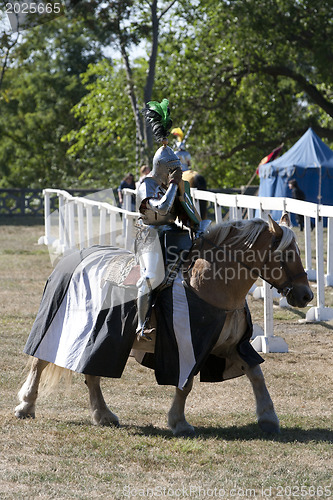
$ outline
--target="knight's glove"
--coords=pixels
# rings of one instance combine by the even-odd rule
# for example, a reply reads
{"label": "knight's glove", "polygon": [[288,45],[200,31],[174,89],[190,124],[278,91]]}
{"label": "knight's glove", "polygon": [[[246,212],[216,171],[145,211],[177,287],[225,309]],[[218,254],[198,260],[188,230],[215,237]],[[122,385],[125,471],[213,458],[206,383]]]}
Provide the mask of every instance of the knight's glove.
{"label": "knight's glove", "polygon": [[169,184],[179,184],[182,178],[182,171],[180,167],[178,167],[170,173],[169,178]]}

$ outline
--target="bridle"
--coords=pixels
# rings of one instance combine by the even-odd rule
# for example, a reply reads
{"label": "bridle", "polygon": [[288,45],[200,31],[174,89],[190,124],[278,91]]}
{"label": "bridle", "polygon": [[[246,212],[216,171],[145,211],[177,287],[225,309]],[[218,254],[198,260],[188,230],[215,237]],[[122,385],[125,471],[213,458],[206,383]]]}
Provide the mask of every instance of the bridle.
{"label": "bridle", "polygon": [[[276,286],[275,284],[272,284],[267,280],[259,276],[272,286],[271,288],[275,287],[280,294],[286,297],[292,291],[293,287],[293,282],[297,279],[307,275],[306,271],[304,270],[301,272],[294,275],[290,273],[290,272],[286,264],[286,262],[283,258],[284,252],[281,252],[281,256],[279,269],[285,273],[287,279],[280,285]],[[274,247],[278,246],[281,240],[273,236],[270,248],[274,251]]]}
{"label": "bridle", "polygon": [[[283,296],[287,297],[293,288],[293,282],[300,277],[307,276],[307,272],[303,271],[295,275],[291,274],[286,264],[286,262],[283,258],[284,252],[281,252],[281,256],[279,268],[281,270],[285,273],[287,279],[280,285],[271,281],[263,276],[262,271],[264,269],[268,262],[270,251],[274,252],[278,246],[281,240],[274,235],[272,237],[271,243],[267,251],[267,256],[263,262],[262,267],[260,271],[258,271],[256,279],[260,278],[264,281],[269,284],[271,288],[275,288]],[[226,245],[221,246],[214,243],[202,235],[200,237],[201,240],[200,251],[205,243],[207,243],[213,247],[220,250],[225,251]],[[236,258],[234,258],[235,262],[241,265],[247,269],[252,273],[258,269],[252,268],[244,262],[243,262]],[[193,260],[188,268],[185,272],[189,272],[193,266],[196,260]],[[193,246],[189,253],[189,258],[193,248]]]}

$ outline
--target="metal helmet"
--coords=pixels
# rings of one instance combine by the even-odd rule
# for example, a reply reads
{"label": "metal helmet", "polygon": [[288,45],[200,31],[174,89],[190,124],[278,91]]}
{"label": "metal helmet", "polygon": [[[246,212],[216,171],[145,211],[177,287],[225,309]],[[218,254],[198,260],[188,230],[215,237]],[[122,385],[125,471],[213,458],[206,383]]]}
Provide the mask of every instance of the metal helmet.
{"label": "metal helmet", "polygon": [[185,141],[178,141],[176,144],[178,150],[186,150]]}
{"label": "metal helmet", "polygon": [[158,149],[154,156],[153,161],[153,167],[151,176],[163,183],[167,185],[169,174],[178,167],[181,168],[181,163],[179,159],[172,149],[168,146],[164,145]]}

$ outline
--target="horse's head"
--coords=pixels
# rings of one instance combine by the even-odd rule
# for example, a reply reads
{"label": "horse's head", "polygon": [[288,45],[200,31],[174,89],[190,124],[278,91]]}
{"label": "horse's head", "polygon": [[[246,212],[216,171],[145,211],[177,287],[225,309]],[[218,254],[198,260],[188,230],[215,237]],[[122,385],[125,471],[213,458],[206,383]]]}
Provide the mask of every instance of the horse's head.
{"label": "horse's head", "polygon": [[300,252],[294,236],[290,235],[290,220],[288,214],[284,214],[281,219],[279,225],[269,216],[269,231],[271,235],[271,246],[268,259],[265,265],[265,276],[270,283],[283,295],[287,298],[287,302],[292,306],[297,307],[305,307],[313,298],[313,294],[309,285],[308,279],[300,258]]}

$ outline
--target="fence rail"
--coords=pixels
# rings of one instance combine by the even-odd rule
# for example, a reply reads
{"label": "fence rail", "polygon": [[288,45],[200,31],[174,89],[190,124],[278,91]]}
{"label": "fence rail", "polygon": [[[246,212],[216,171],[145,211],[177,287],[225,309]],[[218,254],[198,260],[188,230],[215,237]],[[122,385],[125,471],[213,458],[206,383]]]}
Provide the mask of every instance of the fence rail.
{"label": "fence rail", "polygon": [[[279,210],[304,216],[304,231],[305,269],[308,274],[309,279],[317,281],[317,305],[309,310],[306,315],[306,321],[325,321],[333,319],[333,309],[325,306],[325,286],[333,286],[333,206],[322,205],[288,198],[273,198],[239,195],[218,194],[196,190],[191,190],[197,209],[199,208],[199,200],[205,199],[215,205],[215,222],[222,222],[223,208],[229,208],[229,219],[233,220],[240,219],[245,215],[251,219],[257,210],[261,218],[266,219],[271,210]],[[313,270],[312,263],[311,224],[311,219],[315,219],[315,234],[316,242],[315,246],[316,268]],[[324,253],[323,220],[326,216],[327,220],[327,263],[326,274],[324,267]],[[265,321],[265,333],[271,333],[273,329],[272,320],[272,306],[268,306]],[[271,291],[264,283],[264,294],[265,302],[272,303]]]}
{"label": "fence rail", "polygon": [[[246,217],[252,219],[257,211],[262,218],[266,220],[271,210],[279,210],[304,216],[304,233],[305,267],[310,280],[317,280],[317,304],[309,309],[306,315],[306,321],[327,321],[333,319],[333,309],[325,306],[325,286],[333,286],[333,206],[327,206],[286,198],[268,198],[244,195],[235,195],[191,189],[196,209],[200,211],[199,202],[204,199],[212,206],[216,223],[222,222],[227,216],[229,220],[235,220]],[[93,219],[97,217],[99,221],[98,228],[98,243],[116,245],[116,226],[120,227],[123,246],[127,249],[133,249],[134,233],[134,224],[139,214],[131,211],[131,196],[136,192],[129,189],[124,190],[124,205],[126,209],[119,208],[108,203],[95,201],[73,196],[65,191],[45,188],[44,192],[45,220],[45,235],[40,239],[40,243],[56,246],[59,252],[66,252],[93,244]],[[273,314],[273,292],[267,284],[263,282],[263,286],[254,290],[254,296],[264,298],[264,330],[257,329],[258,335],[254,338],[253,345],[259,352],[287,352],[288,346],[282,338],[274,335]],[[57,237],[52,236],[51,217],[52,197],[58,198],[59,214],[57,232]],[[327,216],[327,269],[325,274],[324,257],[323,218]],[[315,219],[315,232],[316,244],[313,250],[311,239],[311,219]],[[312,255],[315,251],[315,270],[312,266]],[[281,297],[280,304],[285,307],[287,302]],[[119,223],[121,214],[122,219]]]}
{"label": "fence rail", "polygon": [[[5,216],[44,216],[44,195],[42,189],[24,188],[2,188],[0,191],[0,217]],[[66,191],[72,196],[83,197],[96,192],[96,189],[70,189]],[[51,210],[55,210],[58,209],[58,199],[55,197],[51,199]],[[114,193],[116,194],[117,190],[115,188]]]}
{"label": "fence rail", "polygon": [[[96,235],[95,224],[96,218],[98,218],[98,226],[97,230],[98,244],[116,246],[117,244],[117,226],[121,225],[120,231],[122,239],[121,243],[126,249],[133,250],[134,234],[134,224],[137,218],[138,214],[129,210],[123,209],[109,203],[97,201],[81,197],[73,196],[64,190],[52,189],[43,189],[44,198],[45,216],[44,220],[45,234],[40,238],[39,243],[53,246],[56,254],[71,252],[77,248],[81,249],[94,244]],[[52,206],[58,206],[56,221],[57,225],[55,234],[52,225]],[[126,197],[126,208],[128,205],[128,197]],[[53,200],[56,196],[57,203]]]}

